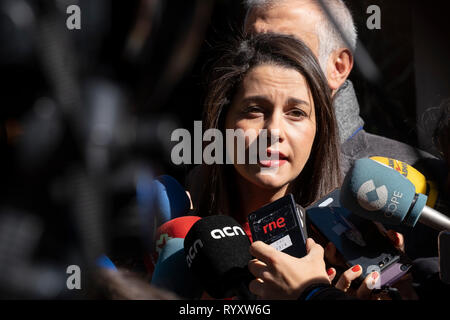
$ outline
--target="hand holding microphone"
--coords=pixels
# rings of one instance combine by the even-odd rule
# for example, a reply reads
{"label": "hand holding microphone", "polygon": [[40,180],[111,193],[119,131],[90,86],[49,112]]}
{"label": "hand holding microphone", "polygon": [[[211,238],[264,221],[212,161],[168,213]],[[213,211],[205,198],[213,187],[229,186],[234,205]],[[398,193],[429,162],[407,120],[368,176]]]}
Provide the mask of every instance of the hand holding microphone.
{"label": "hand holding microphone", "polygon": [[325,268],[324,255],[324,249],[312,239],[308,238],[306,242],[307,255],[302,258],[297,258],[277,250],[271,246],[259,241],[254,242],[250,248],[250,253],[257,258],[252,260],[248,264],[250,272],[257,278],[250,283],[250,291],[262,299],[297,299],[308,286],[315,284],[320,284],[329,285],[330,281]]}

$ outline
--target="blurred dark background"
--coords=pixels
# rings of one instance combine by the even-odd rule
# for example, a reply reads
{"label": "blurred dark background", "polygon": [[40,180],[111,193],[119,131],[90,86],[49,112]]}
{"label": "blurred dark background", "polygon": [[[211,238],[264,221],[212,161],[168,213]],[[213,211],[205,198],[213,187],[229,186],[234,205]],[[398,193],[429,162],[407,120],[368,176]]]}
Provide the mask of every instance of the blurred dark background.
{"label": "blurred dark background", "polygon": [[[192,130],[194,120],[200,120],[205,86],[204,79],[208,64],[214,55],[215,45],[228,39],[232,33],[240,32],[245,13],[241,1],[162,1],[154,17],[149,13],[142,13],[145,1],[136,0],[125,3],[101,0],[94,2],[80,1],[59,1],[60,6],[78,4],[82,11],[82,30],[65,31],[74,42],[73,53],[77,59],[77,71],[80,78],[105,77],[119,85],[127,95],[130,110],[142,114],[169,114],[175,116],[182,127]],[[402,141],[434,153],[435,151],[426,137],[433,125],[423,113],[429,108],[438,107],[443,99],[448,98],[450,69],[449,62],[449,29],[446,19],[445,1],[436,1],[431,5],[418,1],[400,0],[390,1],[386,0],[358,1],[346,0],[356,22],[359,38],[383,74],[385,94],[397,109],[391,110],[382,104],[369,83],[354,69],[350,77],[354,85],[367,131]],[[38,99],[52,94],[38,58],[33,50],[33,30],[13,30],[12,26],[4,21],[2,27],[2,41],[9,44],[1,50],[2,98],[1,118],[9,133],[8,138],[2,138],[10,143],[21,133],[20,120]],[[153,17],[153,25],[141,47],[134,48],[138,53],[133,53],[132,37],[139,38],[136,26],[148,17]],[[378,5],[381,10],[381,29],[368,30],[365,24],[369,14],[365,12],[369,5]],[[177,168],[171,166],[162,168],[182,179],[187,168]],[[184,53],[186,61],[179,62],[178,72],[167,72],[172,57],[181,61]],[[188,30],[196,20],[198,25],[193,37]],[[187,39],[192,40],[190,49],[179,44]],[[161,77],[171,77],[170,80],[161,81]],[[14,1],[3,1],[4,6]],[[203,7],[196,10],[196,5]]]}
{"label": "blurred dark background", "polygon": [[[51,1],[1,0],[0,5],[0,72],[1,76],[0,141],[0,211],[12,213],[19,211],[25,217],[38,216],[44,223],[36,249],[28,258],[34,261],[44,258],[55,262],[71,258],[73,254],[65,248],[77,247],[76,239],[82,237],[73,230],[79,215],[66,215],[77,208],[78,199],[90,196],[76,193],[86,185],[102,194],[102,201],[84,201],[103,212],[115,211],[109,227],[114,231],[114,225],[135,210],[131,173],[149,170],[153,175],[170,174],[183,184],[187,173],[194,165],[174,166],[170,160],[170,132],[175,128],[185,128],[192,132],[194,120],[201,120],[203,99],[205,94],[205,76],[218,44],[241,32],[245,13],[241,1],[213,0],[180,1],[176,0],[152,1],[63,0]],[[374,0],[347,0],[357,26],[359,38],[382,73],[384,95],[383,100],[373,87],[355,68],[350,77],[355,87],[366,131],[398,140],[436,154],[431,138],[439,105],[450,96],[450,45],[446,1]],[[65,10],[71,3],[81,7],[81,30],[68,30],[65,25],[68,15]],[[378,5],[381,10],[381,30],[369,30],[366,26],[368,5]],[[110,246],[97,239],[99,250],[111,250],[119,244]],[[104,110],[112,104],[111,114]],[[71,189],[80,182],[80,188]]]}

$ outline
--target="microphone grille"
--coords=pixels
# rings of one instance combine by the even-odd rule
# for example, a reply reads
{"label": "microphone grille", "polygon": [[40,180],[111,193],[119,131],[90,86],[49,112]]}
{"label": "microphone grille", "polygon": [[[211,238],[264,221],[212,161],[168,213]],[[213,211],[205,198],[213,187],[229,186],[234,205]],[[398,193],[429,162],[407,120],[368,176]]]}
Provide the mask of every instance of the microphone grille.
{"label": "microphone grille", "polygon": [[188,266],[197,278],[201,281],[204,286],[206,291],[214,298],[231,297],[241,281],[248,281],[251,277],[247,267],[248,263],[252,258],[249,252],[250,240],[240,225],[232,217],[221,215],[212,216],[206,217],[196,222],[186,236],[184,244],[186,259]]}

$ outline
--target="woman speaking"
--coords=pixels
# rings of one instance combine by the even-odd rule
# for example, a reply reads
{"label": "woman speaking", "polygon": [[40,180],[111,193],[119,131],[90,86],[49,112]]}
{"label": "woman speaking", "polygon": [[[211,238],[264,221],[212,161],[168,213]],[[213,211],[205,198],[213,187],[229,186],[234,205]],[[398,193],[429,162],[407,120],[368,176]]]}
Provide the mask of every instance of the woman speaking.
{"label": "woman speaking", "polygon": [[[222,151],[231,161],[224,163],[203,164],[191,172],[188,182],[195,213],[200,216],[229,215],[238,221],[251,239],[247,216],[254,211],[292,192],[296,202],[305,208],[341,184],[339,165],[339,140],[330,89],[314,55],[304,43],[290,36],[267,33],[255,35],[238,41],[218,59],[212,70],[204,108],[203,129],[216,129],[225,137],[229,131],[244,133],[235,137],[231,144],[227,142]],[[251,260],[248,268],[258,278],[250,284],[250,290],[262,298],[297,298],[311,281],[329,285],[331,276],[327,275],[323,258],[323,248],[308,238],[307,249],[316,252],[314,262],[308,264],[308,259],[299,261],[301,265],[309,264],[311,274],[296,277],[297,270],[289,270],[289,265],[295,266],[294,257],[286,257],[286,268],[279,270],[268,265],[270,261]],[[283,254],[260,242],[255,242],[252,251],[254,257],[263,257],[265,253]],[[288,283],[276,283],[276,279],[293,279]],[[244,149],[239,148],[238,138],[243,138]],[[361,271],[347,270],[359,276]],[[370,274],[362,286],[366,287]],[[262,147],[266,150],[251,151]],[[256,161],[250,160],[256,154]],[[246,134],[254,131],[258,134]]]}

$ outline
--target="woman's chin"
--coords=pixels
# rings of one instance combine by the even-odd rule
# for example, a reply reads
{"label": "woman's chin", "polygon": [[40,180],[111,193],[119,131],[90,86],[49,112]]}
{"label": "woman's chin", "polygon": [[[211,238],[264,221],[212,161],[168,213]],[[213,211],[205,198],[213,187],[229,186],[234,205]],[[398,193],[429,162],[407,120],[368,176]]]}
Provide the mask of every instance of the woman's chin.
{"label": "woman's chin", "polygon": [[261,173],[258,174],[258,175],[254,177],[256,184],[260,187],[269,190],[277,190],[284,187],[289,183],[288,179],[285,179],[277,175],[273,175]]}
{"label": "woman's chin", "polygon": [[286,174],[285,170],[281,170],[281,168],[262,168],[259,166],[254,166],[249,167],[242,167],[238,168],[244,170],[237,170],[239,175],[252,184],[262,189],[269,190],[278,190],[286,186],[293,179],[289,179],[289,175]]}

